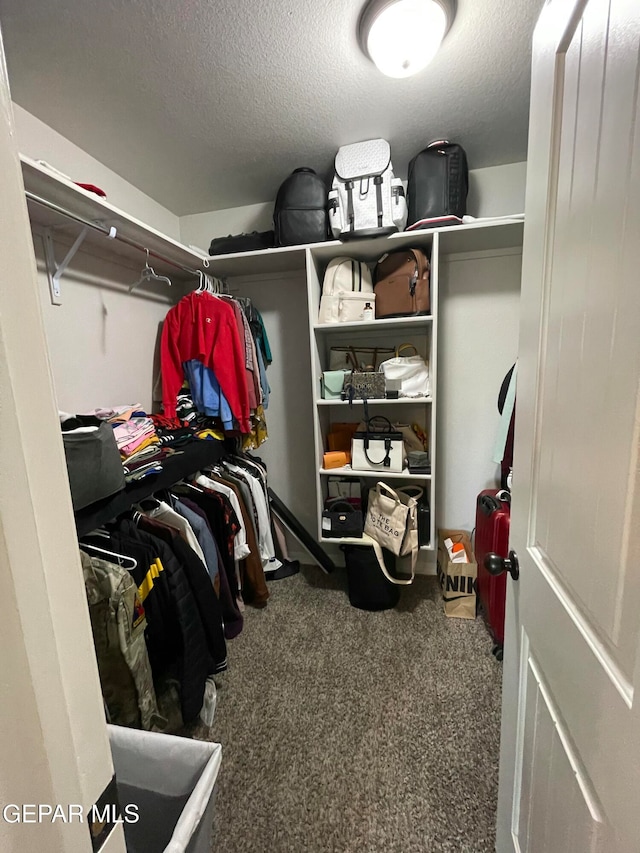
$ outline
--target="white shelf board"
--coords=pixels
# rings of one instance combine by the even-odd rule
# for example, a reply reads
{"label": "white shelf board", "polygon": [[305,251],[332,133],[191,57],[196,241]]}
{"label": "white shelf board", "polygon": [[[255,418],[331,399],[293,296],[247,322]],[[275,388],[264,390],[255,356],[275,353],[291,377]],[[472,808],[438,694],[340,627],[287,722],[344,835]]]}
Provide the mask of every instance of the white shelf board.
{"label": "white shelf board", "polygon": [[523,239],[524,219],[505,219],[501,218],[481,220],[466,225],[452,226],[439,229],[439,255],[458,254],[472,252],[497,250],[522,246]]}
{"label": "white shelf board", "polygon": [[[290,272],[299,272],[304,275],[306,267],[305,245],[290,247],[282,247],[212,256],[210,260],[210,267],[214,275],[227,277]],[[332,241],[329,245],[339,247],[341,243]]]}
{"label": "white shelf board", "polygon": [[373,540],[365,534],[361,538],[355,537],[344,537],[340,538],[326,537],[322,537],[319,541],[324,544],[351,545],[362,545],[371,547],[373,543]]}
{"label": "white shelf board", "polygon": [[377,330],[408,329],[425,327],[431,324],[433,320],[432,315],[426,316],[415,316],[395,318],[381,319],[370,321],[361,321],[337,323],[315,324],[313,327],[315,332],[324,332],[353,330],[369,332]]}
{"label": "white shelf board", "polygon": [[357,478],[364,477],[376,478],[381,480],[392,479],[412,479],[424,481],[431,480],[432,474],[412,474],[406,469],[401,473],[381,471],[366,471],[354,470],[349,466],[336,468],[330,469],[319,468],[319,474],[327,476],[340,476]]}
{"label": "white shelf board", "polygon": [[[434,228],[417,232],[399,232],[391,235],[343,241],[335,241],[314,244],[309,247],[314,258],[322,267],[336,256],[344,256],[373,263],[385,252],[400,250],[406,246],[416,246],[426,250],[429,254],[433,239]],[[337,246],[340,251],[335,251]]]}
{"label": "white shelf board", "polygon": [[[396,405],[400,404],[409,405],[422,405],[432,403],[432,397],[422,397],[418,398],[378,399],[371,398],[367,400],[368,406],[377,405]],[[315,402],[319,406],[350,406],[349,401],[320,399]],[[358,398],[353,400],[353,405],[363,405],[364,401]]]}
{"label": "white shelf board", "polygon": [[[204,269],[203,262],[206,257],[117,208],[101,197],[80,187],[27,157],[21,154],[22,173],[25,190],[86,220],[99,222],[107,227],[115,226],[118,234],[149,249],[151,255],[150,262],[156,272],[181,280],[192,280],[193,276],[177,267],[153,257],[156,253],[177,264],[194,269]],[[90,229],[87,234],[84,245],[90,247],[95,254],[105,257],[116,255],[133,268],[141,270],[145,260],[144,252]],[[74,240],[82,227],[62,214],[27,199],[31,223],[44,228],[51,227],[63,238]]]}
{"label": "white shelf board", "polygon": [[309,248],[313,257],[322,267],[336,256],[342,255],[374,262],[385,252],[400,249],[405,246],[417,246],[429,249],[436,231],[440,234],[440,253],[449,254],[514,247],[522,245],[523,221],[516,219],[485,219],[466,225],[399,233],[375,238],[347,241],[332,240],[318,243],[287,247],[281,247],[215,256],[211,258],[211,268],[214,274],[228,277],[298,271],[305,272],[305,250]]}

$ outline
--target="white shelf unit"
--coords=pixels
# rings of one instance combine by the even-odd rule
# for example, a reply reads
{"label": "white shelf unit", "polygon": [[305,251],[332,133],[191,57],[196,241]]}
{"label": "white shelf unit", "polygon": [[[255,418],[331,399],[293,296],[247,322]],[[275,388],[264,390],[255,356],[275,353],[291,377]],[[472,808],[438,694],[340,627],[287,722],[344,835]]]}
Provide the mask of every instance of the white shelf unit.
{"label": "white shelf unit", "polygon": [[[424,231],[414,234],[402,234],[347,243],[321,244],[307,249],[307,279],[314,410],[314,433],[316,456],[316,499],[318,526],[318,540],[327,544],[371,544],[369,539],[335,539],[323,537],[322,513],[328,492],[329,478],[333,476],[357,479],[372,487],[380,479],[398,487],[403,484],[419,485],[424,488],[431,510],[430,546],[435,540],[435,490],[433,485],[436,471],[437,330],[438,302],[438,247],[439,235],[437,231]],[[430,397],[369,400],[368,405],[372,408],[384,405],[385,414],[391,422],[419,423],[428,434],[431,466],[431,474],[411,474],[406,470],[400,473],[355,471],[350,468],[323,469],[323,455],[327,447],[327,435],[333,422],[359,422],[363,415],[363,401],[354,401],[354,410],[347,401],[321,399],[321,375],[328,368],[331,346],[383,346],[396,348],[404,343],[412,343],[429,364],[432,391]],[[426,316],[395,318],[361,322],[318,324],[318,315],[323,275],[329,261],[336,256],[347,256],[366,261],[371,267],[385,253],[407,246],[421,248],[430,259],[430,282],[431,314]]]}
{"label": "white shelf unit", "polygon": [[[438,334],[438,277],[439,259],[444,256],[498,252],[521,246],[524,222],[520,216],[511,219],[503,218],[479,220],[471,224],[408,233],[404,232],[386,237],[347,242],[331,241],[311,245],[276,248],[210,257],[210,269],[214,275],[243,278],[262,276],[277,285],[279,273],[306,272],[313,397],[313,415],[315,458],[308,463],[314,466],[316,487],[317,539],[324,544],[369,544],[367,538],[339,540],[322,536],[321,519],[326,481],[331,476],[363,477],[349,469],[322,470],[322,463],[326,428],[337,411],[336,420],[360,420],[363,410],[361,401],[354,401],[355,411],[350,416],[347,402],[320,398],[320,378],[328,347],[343,340],[365,344],[373,339],[394,343],[417,340],[430,347],[426,353],[430,359],[432,396],[418,400],[369,400],[369,406],[375,410],[378,406],[393,420],[407,422],[421,415],[430,432],[431,475],[387,475],[393,485],[423,483],[429,494],[431,510],[431,543],[420,550],[433,551],[437,518],[436,495],[438,448],[436,431]],[[375,320],[370,322],[318,324],[318,311],[323,273],[329,261],[336,256],[348,256],[374,263],[385,252],[414,246],[426,248],[431,260],[431,292],[432,312],[430,316]],[[372,473],[363,478],[374,484],[379,477]]]}

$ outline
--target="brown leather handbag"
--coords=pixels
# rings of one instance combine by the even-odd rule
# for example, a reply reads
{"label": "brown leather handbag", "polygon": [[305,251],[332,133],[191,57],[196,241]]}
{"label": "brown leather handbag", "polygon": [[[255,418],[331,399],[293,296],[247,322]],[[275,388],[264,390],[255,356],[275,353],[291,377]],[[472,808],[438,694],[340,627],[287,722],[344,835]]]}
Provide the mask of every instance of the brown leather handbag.
{"label": "brown leather handbag", "polygon": [[407,249],[383,255],[377,263],[375,271],[374,292],[376,296],[375,303],[375,315],[377,319],[417,315],[428,315],[430,311],[429,262],[424,252],[418,249]]}

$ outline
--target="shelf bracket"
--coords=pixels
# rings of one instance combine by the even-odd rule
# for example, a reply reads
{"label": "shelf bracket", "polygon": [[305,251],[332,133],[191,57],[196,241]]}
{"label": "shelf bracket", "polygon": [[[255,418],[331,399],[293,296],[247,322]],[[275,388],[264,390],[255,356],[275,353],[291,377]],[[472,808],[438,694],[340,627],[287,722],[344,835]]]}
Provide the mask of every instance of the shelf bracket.
{"label": "shelf bracket", "polygon": [[60,306],[62,303],[60,284],[60,279],[64,274],[69,264],[79,249],[85,238],[89,230],[89,226],[84,226],[62,261],[58,264],[55,257],[53,237],[51,228],[44,229],[43,234],[43,241],[50,293],[51,301],[52,305]]}

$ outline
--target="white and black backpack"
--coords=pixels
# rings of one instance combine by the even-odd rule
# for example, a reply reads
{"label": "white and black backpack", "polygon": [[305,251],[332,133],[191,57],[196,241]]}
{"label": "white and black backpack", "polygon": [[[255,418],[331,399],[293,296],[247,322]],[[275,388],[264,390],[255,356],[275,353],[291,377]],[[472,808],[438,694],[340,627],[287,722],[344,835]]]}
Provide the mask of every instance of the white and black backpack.
{"label": "white and black backpack", "polygon": [[319,315],[319,324],[362,321],[364,308],[369,304],[374,310],[375,302],[371,273],[366,263],[348,257],[339,257],[332,260],[326,269],[323,281]]}
{"label": "white and black backpack", "polygon": [[383,235],[393,233],[403,229],[406,223],[407,211],[404,189],[400,180],[394,177],[389,144],[385,139],[376,139],[340,147],[335,158],[335,172],[329,197],[329,220],[332,233],[335,238],[345,239]]}

